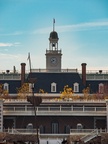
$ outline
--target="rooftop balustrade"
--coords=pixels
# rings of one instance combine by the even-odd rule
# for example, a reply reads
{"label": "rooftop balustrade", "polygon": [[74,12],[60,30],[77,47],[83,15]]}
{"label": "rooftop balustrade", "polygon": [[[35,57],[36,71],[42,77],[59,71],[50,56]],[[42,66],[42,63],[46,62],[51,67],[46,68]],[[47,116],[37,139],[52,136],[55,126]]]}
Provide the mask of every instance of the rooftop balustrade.
{"label": "rooftop balustrade", "polygon": [[[57,106],[42,106],[36,107],[37,116],[38,115],[60,115],[58,116],[63,115],[82,115],[86,116],[84,115],[88,116],[93,115],[106,116],[106,107],[95,107],[97,106],[92,107],[82,106],[78,107],[71,105],[73,106],[69,105],[71,106],[65,106],[59,105]],[[18,115],[16,114],[21,115],[34,115],[34,110],[32,106],[30,105],[23,105],[25,106],[18,105],[14,106],[16,105],[13,106],[11,105],[9,106],[4,106],[3,109],[3,115]]]}
{"label": "rooftop balustrade", "polygon": [[[86,73],[86,80],[108,80],[108,70],[87,70]],[[34,73],[79,73],[80,77],[82,77],[82,71],[77,69],[72,69],[68,68],[70,69],[66,68],[68,69],[57,69],[53,70],[49,69],[31,69],[31,72]],[[1,71],[0,74],[0,80],[20,80],[21,78],[21,72],[18,72],[18,71],[14,73],[13,71],[8,70],[6,71]],[[26,73],[26,78],[29,73],[28,69],[25,73]]]}

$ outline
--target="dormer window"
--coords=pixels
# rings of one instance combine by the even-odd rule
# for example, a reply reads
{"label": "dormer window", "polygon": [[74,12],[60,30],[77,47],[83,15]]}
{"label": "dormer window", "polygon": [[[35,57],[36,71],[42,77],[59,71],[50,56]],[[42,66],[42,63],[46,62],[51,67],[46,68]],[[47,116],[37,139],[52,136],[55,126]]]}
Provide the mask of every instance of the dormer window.
{"label": "dormer window", "polygon": [[51,92],[56,92],[56,83],[52,82],[54,83],[51,83]]}
{"label": "dormer window", "polygon": [[99,92],[100,94],[104,93],[104,85],[105,84],[101,83],[99,85]]}
{"label": "dormer window", "polygon": [[8,83],[4,83],[3,88],[5,90],[9,92],[9,84]]}
{"label": "dormer window", "polygon": [[29,83],[29,91],[31,94],[33,85],[32,83]]}
{"label": "dormer window", "polygon": [[79,84],[78,83],[74,83],[74,92],[79,92]]}

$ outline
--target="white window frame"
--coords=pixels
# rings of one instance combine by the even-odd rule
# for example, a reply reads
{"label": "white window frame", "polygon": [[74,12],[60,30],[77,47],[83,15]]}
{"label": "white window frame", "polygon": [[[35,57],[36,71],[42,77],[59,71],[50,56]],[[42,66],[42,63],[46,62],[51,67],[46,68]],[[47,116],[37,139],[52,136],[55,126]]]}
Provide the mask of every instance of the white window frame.
{"label": "white window frame", "polygon": [[31,94],[33,85],[32,83],[29,83],[29,91]]}
{"label": "white window frame", "polygon": [[58,85],[54,82],[52,83],[51,84],[51,92],[56,92],[56,85]]}
{"label": "white window frame", "polygon": [[77,83],[74,83],[74,92],[79,92],[79,83],[75,82]]}
{"label": "white window frame", "polygon": [[100,94],[103,94],[104,92],[104,84],[102,83],[99,84],[99,89],[98,89]]}
{"label": "white window frame", "polygon": [[5,90],[9,92],[9,84],[8,83],[4,83],[3,88]]}
{"label": "white window frame", "polygon": [[52,125],[52,133],[55,134],[59,132],[59,126],[57,122],[53,122]]}

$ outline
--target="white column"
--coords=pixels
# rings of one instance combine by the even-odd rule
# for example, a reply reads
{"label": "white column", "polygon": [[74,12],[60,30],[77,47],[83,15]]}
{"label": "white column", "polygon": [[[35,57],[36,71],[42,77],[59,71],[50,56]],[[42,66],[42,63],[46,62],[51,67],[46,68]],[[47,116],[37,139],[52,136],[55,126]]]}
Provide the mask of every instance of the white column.
{"label": "white column", "polygon": [[0,132],[3,132],[3,100],[0,100]]}
{"label": "white column", "polygon": [[107,129],[107,134],[108,132],[108,100],[106,100],[106,117]]}

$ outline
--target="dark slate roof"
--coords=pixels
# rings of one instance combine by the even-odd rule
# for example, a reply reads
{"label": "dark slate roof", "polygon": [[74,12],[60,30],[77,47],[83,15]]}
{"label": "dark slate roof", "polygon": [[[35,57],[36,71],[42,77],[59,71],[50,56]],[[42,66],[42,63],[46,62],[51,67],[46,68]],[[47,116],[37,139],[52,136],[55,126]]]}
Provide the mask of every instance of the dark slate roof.
{"label": "dark slate roof", "polygon": [[17,93],[17,90],[16,89],[20,87],[21,87],[21,80],[0,80],[1,85],[2,84],[7,83],[9,84],[9,93]]}
{"label": "dark slate roof", "polygon": [[58,39],[58,35],[56,31],[52,31],[50,34],[50,37],[48,38],[53,39]]}
{"label": "dark slate roof", "polygon": [[86,83],[87,86],[90,86],[90,93],[97,93],[99,89],[99,85],[100,83],[107,84],[108,84],[108,81],[104,80],[87,80]]}
{"label": "dark slate roof", "polygon": [[37,79],[35,85],[34,91],[37,92],[39,92],[39,89],[43,89],[46,92],[50,93],[51,91],[51,83],[55,82],[57,85],[57,92],[55,93],[61,93],[59,92],[63,91],[64,86],[67,85],[68,85],[68,86],[73,88],[73,84],[76,82],[79,83],[79,88],[81,93],[84,88],[82,81],[78,73],[32,73],[28,75],[28,79],[32,78],[36,78]]}

